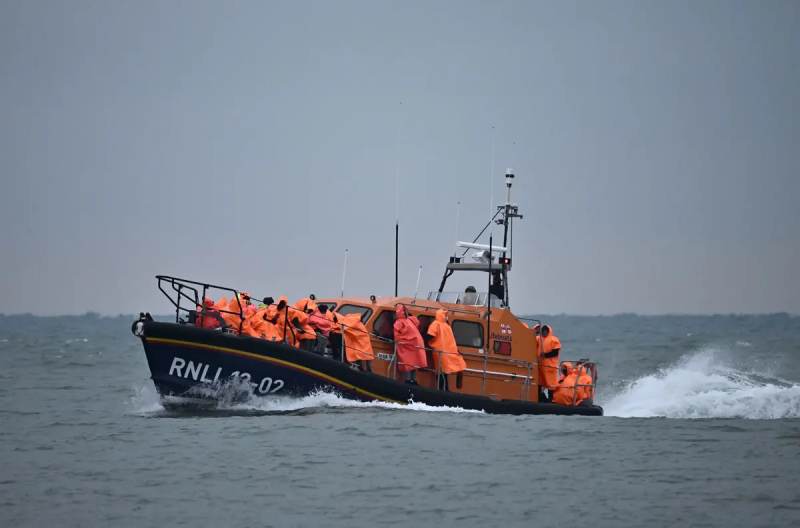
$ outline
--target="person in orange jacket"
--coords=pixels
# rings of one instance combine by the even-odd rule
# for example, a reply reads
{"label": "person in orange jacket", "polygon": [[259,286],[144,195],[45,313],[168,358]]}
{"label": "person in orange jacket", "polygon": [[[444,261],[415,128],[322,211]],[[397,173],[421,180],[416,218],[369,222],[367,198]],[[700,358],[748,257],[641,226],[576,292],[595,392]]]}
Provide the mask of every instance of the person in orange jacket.
{"label": "person in orange jacket", "polygon": [[339,361],[343,361],[342,352],[343,339],[341,326],[338,323],[338,315],[330,308],[324,315],[332,324],[332,325],[329,335],[329,343],[333,359]]}
{"label": "person in orange jacket", "polygon": [[[434,366],[439,372],[438,388],[449,392],[448,375],[455,373],[460,376],[466,368],[466,364],[458,349],[452,329],[447,319],[447,312],[440,308],[435,315],[435,320],[429,325],[427,333],[430,337],[429,346],[433,349],[432,356]],[[458,380],[456,385],[460,387]]]}
{"label": "person in orange jacket", "polygon": [[553,392],[552,397],[552,403],[569,406],[578,405],[580,402],[576,387],[578,376],[577,369],[569,362],[564,362],[561,366],[561,370],[563,377]]}
{"label": "person in orange jacket", "polygon": [[309,323],[309,317],[316,308],[316,304],[309,298],[304,298],[297,301],[289,311],[289,318],[296,330],[296,336],[299,343],[299,348],[308,351],[312,351],[316,340],[316,333],[313,327]]}
{"label": "person in orange jacket", "polygon": [[[560,340],[553,334],[551,326],[544,324],[541,328],[541,347],[539,351],[539,374],[540,398],[544,401],[550,401],[554,392],[558,385],[559,357],[561,346]],[[546,396],[541,389],[547,389]]]}
{"label": "person in orange jacket", "polygon": [[337,319],[341,327],[343,336],[345,356],[348,363],[352,363],[359,362],[361,370],[372,373],[371,362],[375,358],[373,350],[370,335],[361,320],[361,314],[357,313],[352,313],[347,315],[337,314]]}
{"label": "person in orange jacket", "polygon": [[278,331],[277,326],[271,320],[276,310],[275,308],[274,301],[271,297],[263,298],[263,306],[258,309],[249,317],[244,321],[242,333],[248,335],[272,341],[277,341],[281,340],[281,336]]}
{"label": "person in orange jacket", "polygon": [[314,348],[314,352],[321,354],[325,354],[330,340],[330,333],[334,325],[327,317],[328,306],[324,304],[317,306],[313,313],[309,317],[309,325],[316,331],[316,342]]}
{"label": "person in orange jacket", "polygon": [[578,397],[581,403],[591,403],[593,399],[593,386],[594,380],[588,367],[582,362],[577,362],[578,370],[578,376],[577,380],[578,392]]}
{"label": "person in orange jacket", "polygon": [[280,340],[294,347],[297,347],[296,331],[289,320],[290,314],[289,315],[288,298],[284,295],[279,297],[278,303],[275,307],[275,311],[270,311],[267,315],[267,319],[275,325]]}
{"label": "person in orange jacket", "polygon": [[208,329],[217,329],[225,326],[225,323],[219,312],[215,307],[214,301],[209,298],[204,298],[202,307],[198,310],[195,322],[197,327]]}
{"label": "person in orange jacket", "polygon": [[427,367],[426,353],[423,340],[419,330],[419,320],[414,316],[409,316],[406,309],[402,304],[398,304],[396,308],[394,326],[394,336],[397,355],[397,369],[406,374],[406,383],[416,385],[416,369]]}
{"label": "person in orange jacket", "polygon": [[334,326],[332,320],[328,318],[327,314],[328,312],[328,306],[324,304],[317,306],[313,313],[309,317],[309,323],[314,329],[325,337],[329,337],[330,333]]}
{"label": "person in orange jacket", "polygon": [[238,333],[243,325],[243,320],[255,313],[256,309],[251,303],[249,293],[245,292],[238,292],[229,302],[225,312],[222,313],[222,317],[225,321],[228,327],[235,332]]}

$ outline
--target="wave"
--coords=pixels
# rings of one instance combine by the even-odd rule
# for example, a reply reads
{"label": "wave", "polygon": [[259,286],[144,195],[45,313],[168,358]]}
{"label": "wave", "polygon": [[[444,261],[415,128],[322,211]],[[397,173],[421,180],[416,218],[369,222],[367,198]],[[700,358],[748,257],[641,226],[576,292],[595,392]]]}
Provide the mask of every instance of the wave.
{"label": "wave", "polygon": [[631,417],[776,419],[800,417],[800,385],[763,373],[742,371],[726,364],[725,354],[715,350],[704,350],[682,358],[675,364],[656,373],[644,376],[631,382],[620,392],[603,404],[606,416]]}
{"label": "wave", "polygon": [[[378,401],[359,401],[346,398],[336,393],[320,390],[303,397],[279,396],[259,397],[251,396],[242,396],[242,386],[226,387],[222,388],[222,395],[218,391],[215,395],[222,398],[210,406],[200,409],[187,406],[186,411],[178,411],[177,414],[229,415],[298,414],[310,414],[332,409],[374,409],[427,412],[472,413],[482,414],[482,411],[465,409],[459,407],[431,406],[418,402],[403,404]],[[133,414],[146,415],[154,415],[175,414],[171,411],[166,411],[155,388],[150,383],[134,388],[134,393],[128,402]]]}
{"label": "wave", "polygon": [[482,414],[482,411],[465,409],[459,407],[437,406],[431,406],[418,402],[411,401],[405,404],[377,401],[359,401],[345,398],[334,392],[320,390],[303,397],[255,397],[246,402],[224,407],[229,410],[246,410],[272,412],[287,412],[303,410],[324,409],[345,409],[350,408],[371,409],[381,409],[407,411],[466,413],[475,413]]}

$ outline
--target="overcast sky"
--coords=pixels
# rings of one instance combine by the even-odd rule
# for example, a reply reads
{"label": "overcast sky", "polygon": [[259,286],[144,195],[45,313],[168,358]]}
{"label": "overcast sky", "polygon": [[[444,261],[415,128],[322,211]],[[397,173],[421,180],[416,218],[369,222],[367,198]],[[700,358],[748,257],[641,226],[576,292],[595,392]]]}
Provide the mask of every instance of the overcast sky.
{"label": "overcast sky", "polygon": [[392,290],[396,173],[400,176],[401,292],[413,293],[419,265],[423,266],[422,292],[436,288],[456,237],[471,238],[487,219],[492,172],[496,203],[501,203],[505,167],[517,173],[514,197],[526,218],[516,226],[511,298],[514,312],[601,314],[619,313],[800,312],[800,2],[634,2],[374,2],[0,1],[0,313],[169,312],[152,278],[158,272],[237,286],[259,295],[338,294],[344,248],[351,250],[346,293],[388,295]]}

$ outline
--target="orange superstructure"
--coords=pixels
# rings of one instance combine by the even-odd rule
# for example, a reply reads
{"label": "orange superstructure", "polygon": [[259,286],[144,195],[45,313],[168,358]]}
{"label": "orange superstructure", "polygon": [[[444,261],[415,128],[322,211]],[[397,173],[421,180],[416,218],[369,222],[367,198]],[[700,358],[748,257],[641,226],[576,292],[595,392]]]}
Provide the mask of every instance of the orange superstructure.
{"label": "orange superstructure", "polygon": [[[404,305],[410,315],[416,316],[425,328],[434,320],[437,309],[445,310],[453,327],[458,349],[467,364],[461,388],[451,387],[452,391],[468,394],[487,395],[493,398],[538,401],[538,373],[534,332],[506,308],[491,307],[491,318],[488,317],[488,306],[470,306],[404,297],[379,297],[374,300],[358,297],[316,299],[318,304],[326,304],[337,312],[343,310],[348,313],[361,312],[361,319],[371,336],[374,354],[373,373],[401,380],[394,349],[392,324],[397,305]],[[430,366],[418,371],[418,384],[435,389],[437,371],[432,360],[433,351],[426,347]]]}

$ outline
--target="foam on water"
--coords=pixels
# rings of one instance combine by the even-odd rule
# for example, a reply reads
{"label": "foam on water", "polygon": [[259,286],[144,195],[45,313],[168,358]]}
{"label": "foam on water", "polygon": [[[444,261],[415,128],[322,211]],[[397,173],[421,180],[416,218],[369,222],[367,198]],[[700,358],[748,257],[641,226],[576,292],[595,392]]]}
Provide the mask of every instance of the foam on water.
{"label": "foam on water", "polygon": [[[482,414],[482,411],[464,409],[459,407],[437,406],[431,406],[418,402],[411,402],[405,404],[377,401],[364,402],[345,398],[333,392],[319,390],[305,397],[276,396],[262,397],[252,396],[243,402],[235,402],[230,398],[222,397],[212,409],[234,412],[280,413],[314,409],[337,408],[369,408],[395,410],[431,412],[472,413]],[[134,414],[162,414],[165,410],[161,403],[159,395],[151,383],[147,383],[141,386],[132,388],[134,393],[130,398],[129,405]]]}
{"label": "foam on water", "polygon": [[630,383],[619,393],[604,403],[605,414],[609,416],[628,417],[715,418],[775,419],[800,417],[800,385],[763,373],[741,371],[726,364],[725,355],[715,350],[704,350],[684,357],[675,364],[656,373],[643,376]]}
{"label": "foam on water", "polygon": [[223,407],[233,410],[252,410],[272,412],[290,411],[319,408],[372,408],[398,410],[434,412],[469,413],[482,413],[482,411],[464,409],[459,407],[431,406],[417,402],[412,402],[405,404],[377,401],[364,402],[345,398],[333,392],[317,391],[307,396],[298,398],[277,396],[269,397],[255,397],[244,403]]}
{"label": "foam on water", "polygon": [[160,398],[151,381],[140,386],[133,386],[133,394],[130,398],[128,403],[129,407],[134,414],[149,414],[161,412],[165,409],[161,404]]}

